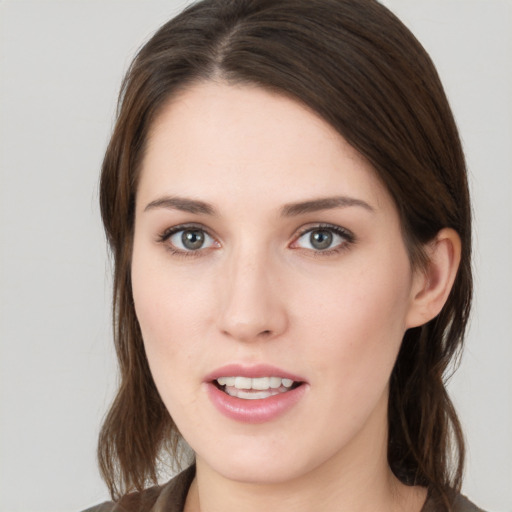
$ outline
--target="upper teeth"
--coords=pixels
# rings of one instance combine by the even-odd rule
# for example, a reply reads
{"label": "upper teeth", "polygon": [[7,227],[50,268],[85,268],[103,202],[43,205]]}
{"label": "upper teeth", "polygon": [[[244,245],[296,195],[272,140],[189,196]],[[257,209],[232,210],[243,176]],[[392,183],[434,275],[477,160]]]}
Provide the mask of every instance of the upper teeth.
{"label": "upper teeth", "polygon": [[272,377],[249,378],[245,377],[237,376],[235,377],[221,377],[217,379],[218,384],[222,386],[234,387],[238,389],[248,389],[263,390],[271,388],[276,389],[282,386],[287,388],[291,387],[294,381],[288,378]]}

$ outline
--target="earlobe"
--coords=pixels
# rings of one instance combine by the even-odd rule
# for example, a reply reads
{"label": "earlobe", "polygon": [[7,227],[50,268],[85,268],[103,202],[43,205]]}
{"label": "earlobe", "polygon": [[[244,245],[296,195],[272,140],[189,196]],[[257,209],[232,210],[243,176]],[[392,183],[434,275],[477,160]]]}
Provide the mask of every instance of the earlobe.
{"label": "earlobe", "polygon": [[411,304],[407,317],[406,328],[416,327],[426,323],[438,315],[446,302],[456,277],[461,257],[461,242],[458,233],[450,228],[443,228],[434,239],[426,245],[425,250],[428,260],[425,268],[416,270],[411,297]]}

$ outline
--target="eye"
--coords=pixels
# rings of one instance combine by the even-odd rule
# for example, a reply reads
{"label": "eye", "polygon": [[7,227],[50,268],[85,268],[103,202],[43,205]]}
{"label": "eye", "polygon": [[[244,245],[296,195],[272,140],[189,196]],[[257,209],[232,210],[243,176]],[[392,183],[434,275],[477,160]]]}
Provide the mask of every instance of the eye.
{"label": "eye", "polygon": [[294,248],[299,248],[312,250],[318,252],[327,252],[338,251],[354,241],[354,235],[347,230],[338,226],[317,226],[314,228],[308,229],[301,234],[293,243],[291,247]]}
{"label": "eye", "polygon": [[218,242],[203,229],[195,226],[189,227],[177,226],[168,230],[160,237],[160,241],[167,243],[172,251],[178,253],[191,253],[199,251],[203,249],[207,249],[219,246]]}

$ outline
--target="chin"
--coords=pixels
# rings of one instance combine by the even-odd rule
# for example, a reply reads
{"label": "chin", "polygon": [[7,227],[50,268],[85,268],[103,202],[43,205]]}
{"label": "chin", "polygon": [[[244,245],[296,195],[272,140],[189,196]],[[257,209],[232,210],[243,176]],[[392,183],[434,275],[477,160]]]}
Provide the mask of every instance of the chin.
{"label": "chin", "polygon": [[315,463],[301,456],[302,451],[291,447],[278,447],[276,443],[268,443],[266,447],[263,443],[254,443],[252,447],[245,446],[241,448],[233,444],[228,447],[220,447],[216,454],[209,454],[202,461],[216,473],[227,479],[241,483],[265,485],[279,484],[297,479],[314,469],[320,462]]}
{"label": "chin", "polygon": [[239,461],[233,464],[227,464],[223,462],[222,467],[216,467],[215,470],[225,478],[234,481],[242,483],[264,485],[279,484],[293,480],[299,477],[303,472],[300,467],[290,464],[277,463],[271,460],[257,465],[253,463],[249,464],[247,462]]}

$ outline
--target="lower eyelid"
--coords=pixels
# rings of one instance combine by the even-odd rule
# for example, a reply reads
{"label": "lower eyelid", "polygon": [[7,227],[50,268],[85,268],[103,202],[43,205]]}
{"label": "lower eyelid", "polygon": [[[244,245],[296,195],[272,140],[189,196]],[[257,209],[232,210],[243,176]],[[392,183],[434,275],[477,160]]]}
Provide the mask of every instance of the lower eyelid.
{"label": "lower eyelid", "polygon": [[[319,256],[323,255],[327,255],[339,252],[345,249],[356,241],[356,237],[348,229],[337,226],[323,224],[319,224],[304,229],[295,237],[289,247],[296,249],[302,249],[314,253]],[[166,245],[168,250],[173,253],[178,255],[191,256],[195,255],[199,256],[201,252],[214,248],[220,248],[221,246],[216,237],[210,234],[207,229],[199,225],[193,224],[186,224],[170,227],[157,236],[157,241]],[[315,231],[322,231],[322,230],[331,232],[335,236],[342,238],[335,246],[324,249],[301,247],[296,245],[299,239],[304,236]],[[198,250],[183,249],[169,242],[172,236],[184,231],[193,231],[195,230],[203,232],[207,238],[208,247],[200,247]]]}
{"label": "lower eyelid", "polygon": [[[294,239],[293,244],[295,244],[299,239],[308,234],[317,231],[326,231],[331,232],[334,236],[338,236],[343,240],[337,245],[340,246],[355,242],[355,236],[349,231],[343,228],[337,226],[325,225],[318,225],[302,230]],[[326,252],[330,249],[328,249],[319,252]]]}
{"label": "lower eyelid", "polygon": [[[215,249],[220,248],[220,244],[215,236],[211,235],[207,229],[200,225],[192,224],[181,224],[183,225],[172,226],[157,236],[157,243],[162,244],[166,250],[173,256],[180,257],[200,257],[205,255],[209,251]],[[177,235],[179,235],[187,231],[199,231],[205,234],[205,245],[195,249],[191,249],[184,247],[180,247],[183,242],[175,243],[172,242],[172,238]]]}

